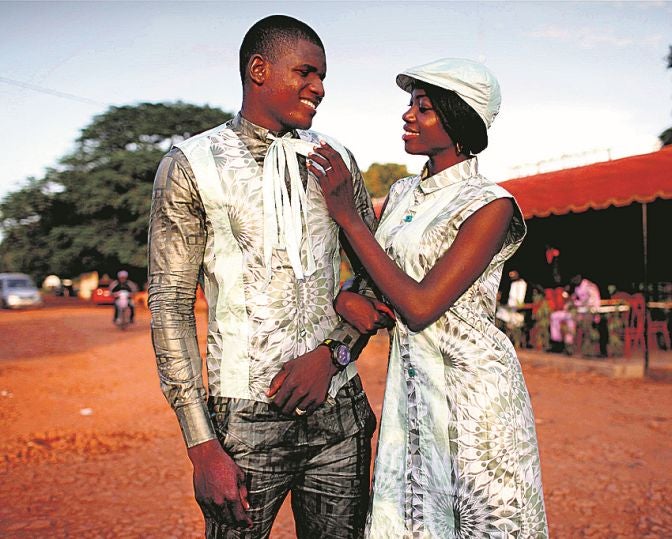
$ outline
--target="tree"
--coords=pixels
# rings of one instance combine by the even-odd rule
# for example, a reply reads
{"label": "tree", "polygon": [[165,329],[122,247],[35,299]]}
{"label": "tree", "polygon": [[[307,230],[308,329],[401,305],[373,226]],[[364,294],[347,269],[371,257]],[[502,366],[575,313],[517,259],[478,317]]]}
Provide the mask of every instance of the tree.
{"label": "tree", "polygon": [[385,197],[387,194],[391,185],[397,180],[410,175],[405,165],[393,163],[373,163],[363,174],[366,187],[372,197],[376,198]]}
{"label": "tree", "polygon": [[[672,127],[668,128],[659,135],[659,139],[660,139],[663,146],[672,145]],[[667,62],[667,69],[672,69],[672,44],[669,48],[668,56],[666,57]]]}
{"label": "tree", "polygon": [[5,269],[26,272],[39,281],[48,273],[70,276],[93,270],[113,275],[121,267],[127,268],[135,279],[144,280],[146,261],[147,229],[153,179],[159,160],[171,145],[230,119],[231,114],[206,106],[197,106],[178,102],[115,107],[94,118],[91,124],[83,129],[74,152],[61,160],[59,169],[50,169],[42,180],[30,179],[25,187],[7,196],[0,204],[0,229],[5,233],[0,248],[0,263]]}

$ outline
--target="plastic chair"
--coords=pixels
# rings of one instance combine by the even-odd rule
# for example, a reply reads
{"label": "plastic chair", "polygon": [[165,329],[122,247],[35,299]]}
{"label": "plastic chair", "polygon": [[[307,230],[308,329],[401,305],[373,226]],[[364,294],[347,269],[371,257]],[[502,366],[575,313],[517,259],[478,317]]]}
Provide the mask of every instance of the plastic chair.
{"label": "plastic chair", "polygon": [[672,349],[672,345],[667,321],[666,319],[660,320],[653,320],[651,316],[651,312],[647,312],[647,321],[648,329],[649,347],[651,348],[654,342],[658,347],[658,341],[656,337],[658,333],[662,334],[666,346],[666,350]]}
{"label": "plastic chair", "polygon": [[564,293],[564,289],[561,287],[554,288],[545,288],[545,298],[551,310],[551,311],[562,310],[564,307],[565,302]]}
{"label": "plastic chair", "polygon": [[644,348],[644,316],[645,312],[644,297],[640,292],[632,295],[621,292],[614,294],[614,299],[621,299],[627,302],[630,308],[629,310],[623,313],[624,337],[623,335],[624,351],[625,357],[630,357],[633,347],[637,347]]}

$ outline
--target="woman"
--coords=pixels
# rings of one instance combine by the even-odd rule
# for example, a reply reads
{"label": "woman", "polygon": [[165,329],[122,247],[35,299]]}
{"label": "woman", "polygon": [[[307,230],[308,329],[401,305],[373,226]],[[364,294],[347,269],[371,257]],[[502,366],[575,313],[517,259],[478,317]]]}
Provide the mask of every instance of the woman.
{"label": "woman", "polygon": [[330,214],[342,228],[368,272],[397,313],[397,326],[392,330],[390,360],[367,531],[370,538],[431,537],[539,538],[548,536],[544,506],[534,420],[521,369],[511,343],[494,325],[496,295],[503,265],[520,244],[526,231],[521,212],[509,192],[478,175],[476,155],[487,146],[487,131],[500,107],[499,85],[493,75],[479,63],[459,59],[444,59],[404,71],[396,83],[411,94],[410,108],[403,114],[405,148],[408,153],[426,155],[429,159],[421,175],[402,179],[392,185],[376,237],[371,236],[352,204],[352,180],[338,153],[323,143],[311,156],[310,168],[320,182]]}

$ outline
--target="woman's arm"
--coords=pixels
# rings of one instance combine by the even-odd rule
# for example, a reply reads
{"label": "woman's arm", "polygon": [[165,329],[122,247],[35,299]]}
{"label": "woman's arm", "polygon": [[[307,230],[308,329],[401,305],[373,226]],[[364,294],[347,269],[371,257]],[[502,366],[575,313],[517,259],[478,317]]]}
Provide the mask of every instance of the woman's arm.
{"label": "woman's arm", "polygon": [[509,199],[497,199],[478,210],[463,223],[452,245],[419,283],[401,270],[387,255],[354,210],[349,172],[337,153],[324,145],[309,157],[327,170],[326,174],[310,163],[311,171],[319,178],[326,203],[333,218],[343,229],[352,247],[381,291],[393,305],[411,330],[419,331],[435,321],[475,282],[502,246],[513,214],[513,205]]}

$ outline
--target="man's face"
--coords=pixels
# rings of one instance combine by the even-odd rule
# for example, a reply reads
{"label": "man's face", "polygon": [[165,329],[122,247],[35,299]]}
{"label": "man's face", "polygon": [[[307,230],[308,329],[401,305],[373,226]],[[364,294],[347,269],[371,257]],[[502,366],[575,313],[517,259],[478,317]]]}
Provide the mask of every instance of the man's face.
{"label": "man's face", "polygon": [[309,41],[299,40],[294,47],[281,53],[275,62],[268,62],[266,76],[262,86],[264,97],[257,102],[258,111],[268,124],[262,126],[274,131],[283,131],[293,129],[310,129],[317,107],[325,94],[323,83],[326,73],[326,58],[322,49]]}

